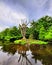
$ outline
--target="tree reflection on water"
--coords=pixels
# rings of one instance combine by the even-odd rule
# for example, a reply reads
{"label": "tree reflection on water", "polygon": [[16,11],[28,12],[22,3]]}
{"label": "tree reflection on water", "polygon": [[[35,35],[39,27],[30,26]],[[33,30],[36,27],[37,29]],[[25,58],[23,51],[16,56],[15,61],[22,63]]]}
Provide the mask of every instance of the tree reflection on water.
{"label": "tree reflection on water", "polygon": [[29,50],[28,47],[27,47],[23,45],[24,46],[20,45],[4,45],[2,48],[4,52],[8,52],[8,54],[13,54],[14,55],[17,51],[19,55],[20,54],[19,58],[18,59],[18,64],[21,60],[21,65],[25,65],[23,61],[24,61],[25,58],[25,61],[26,65],[31,64],[29,65],[33,65],[32,64],[28,58],[27,56],[29,55],[25,53]]}
{"label": "tree reflection on water", "polygon": [[[30,48],[33,56],[32,58],[35,59],[35,63],[37,63],[37,60],[40,60],[42,62],[43,65],[52,65],[52,49],[50,45],[46,45],[45,46],[43,45],[43,46],[38,46],[37,48],[35,44],[33,47],[31,45]],[[47,50],[49,48],[49,50]],[[51,52],[50,52],[51,49]],[[47,48],[47,47],[49,47]],[[41,48],[40,47],[41,47]]]}
{"label": "tree reflection on water", "polygon": [[[19,63],[21,63],[21,65],[30,65],[28,64],[33,65],[39,63],[36,61],[39,60],[42,64],[39,65],[52,65],[52,54],[50,54],[47,50],[46,52],[47,47],[50,48],[48,46],[44,47],[46,46],[34,45],[27,46],[23,45],[3,45],[2,49],[4,53],[5,52],[8,52],[8,54],[16,55],[14,54],[18,53],[19,55],[17,61]],[[32,57],[31,58],[31,59],[30,59],[27,57],[31,55],[26,53],[26,52],[30,50],[28,49],[30,49]],[[32,64],[34,63],[30,61],[32,58],[35,62],[34,64]],[[51,50],[52,50],[52,48],[48,49]]]}

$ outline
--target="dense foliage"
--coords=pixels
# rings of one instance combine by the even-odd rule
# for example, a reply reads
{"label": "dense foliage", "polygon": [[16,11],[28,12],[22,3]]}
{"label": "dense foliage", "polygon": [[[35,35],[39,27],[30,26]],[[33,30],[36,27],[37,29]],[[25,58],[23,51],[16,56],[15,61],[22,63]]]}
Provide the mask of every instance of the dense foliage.
{"label": "dense foliage", "polygon": [[21,29],[18,29],[15,25],[14,27],[5,29],[4,31],[0,32],[0,40],[5,41],[11,41],[12,42],[17,39],[21,39],[22,37],[20,30]]}
{"label": "dense foliage", "polygon": [[31,24],[31,28],[33,29],[32,35],[33,33],[33,37],[36,39],[45,40],[52,40],[52,17],[48,16],[45,16],[41,18],[37,21],[35,23],[34,20]]}

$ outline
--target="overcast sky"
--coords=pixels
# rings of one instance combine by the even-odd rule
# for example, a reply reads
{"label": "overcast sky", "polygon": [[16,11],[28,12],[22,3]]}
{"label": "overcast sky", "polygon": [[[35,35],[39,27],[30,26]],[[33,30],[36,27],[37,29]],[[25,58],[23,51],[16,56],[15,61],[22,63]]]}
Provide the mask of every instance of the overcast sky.
{"label": "overcast sky", "polygon": [[14,26],[18,26],[19,22],[21,25],[21,20],[24,19],[29,21],[30,19],[30,21],[34,19],[35,20],[36,20],[43,16],[47,15],[52,16],[52,0],[0,0],[0,31],[1,31],[6,28]]}

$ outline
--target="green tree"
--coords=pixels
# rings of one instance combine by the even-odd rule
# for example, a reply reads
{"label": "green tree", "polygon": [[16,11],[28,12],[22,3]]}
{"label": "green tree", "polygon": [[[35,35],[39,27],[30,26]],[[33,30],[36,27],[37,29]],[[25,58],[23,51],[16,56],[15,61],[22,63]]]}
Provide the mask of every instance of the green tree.
{"label": "green tree", "polygon": [[52,40],[52,26],[50,26],[45,37],[46,40]]}
{"label": "green tree", "polygon": [[45,34],[46,32],[43,26],[40,28],[39,35],[39,39],[44,40],[45,38]]}

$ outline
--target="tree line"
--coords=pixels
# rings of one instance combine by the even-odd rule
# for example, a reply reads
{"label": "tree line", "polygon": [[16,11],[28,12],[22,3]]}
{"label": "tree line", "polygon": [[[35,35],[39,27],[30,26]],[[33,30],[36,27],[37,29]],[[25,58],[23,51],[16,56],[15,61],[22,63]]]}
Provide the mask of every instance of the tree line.
{"label": "tree line", "polygon": [[[51,41],[52,39],[52,17],[48,16],[45,16],[41,18],[36,21],[33,20],[30,24],[30,27],[27,27],[26,30],[26,37],[27,39],[30,38],[38,40]],[[13,42],[13,41],[18,39],[22,39],[22,35],[19,27],[18,28],[15,26],[11,27],[13,28],[7,28],[1,32],[0,33],[0,40],[3,41],[9,41]]]}

